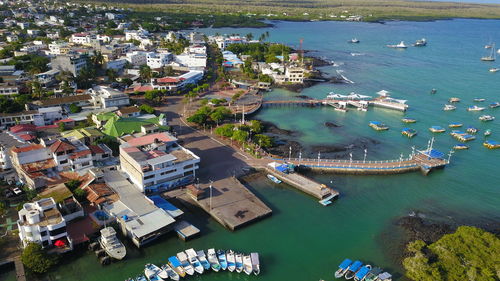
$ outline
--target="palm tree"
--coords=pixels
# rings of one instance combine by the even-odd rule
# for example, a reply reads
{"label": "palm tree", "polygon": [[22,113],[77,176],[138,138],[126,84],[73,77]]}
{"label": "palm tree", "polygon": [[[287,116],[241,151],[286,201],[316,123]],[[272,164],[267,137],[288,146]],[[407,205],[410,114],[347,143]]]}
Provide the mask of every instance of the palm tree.
{"label": "palm tree", "polygon": [[107,77],[108,75],[108,80],[112,82],[115,82],[117,77],[118,76],[116,71],[113,69],[108,69],[106,72]]}
{"label": "palm tree", "polygon": [[37,98],[41,99],[45,91],[45,90],[41,83],[36,79],[35,80],[31,80],[29,83],[31,93],[33,98]]}
{"label": "palm tree", "polygon": [[152,78],[152,71],[150,67],[146,65],[142,65],[140,69],[139,74],[141,78],[142,79],[148,81]]}
{"label": "palm tree", "polygon": [[104,57],[101,52],[97,51],[94,54],[90,59],[96,69],[99,68],[101,68],[104,63]]}

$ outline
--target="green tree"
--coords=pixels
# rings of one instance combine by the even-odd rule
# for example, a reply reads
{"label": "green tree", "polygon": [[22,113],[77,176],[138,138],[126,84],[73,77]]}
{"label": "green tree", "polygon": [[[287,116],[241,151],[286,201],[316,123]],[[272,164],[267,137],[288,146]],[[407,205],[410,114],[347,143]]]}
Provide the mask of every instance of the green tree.
{"label": "green tree", "polygon": [[214,132],[218,135],[224,137],[231,138],[233,135],[235,127],[233,124],[226,124],[216,128]]}
{"label": "green tree", "polygon": [[59,122],[58,124],[58,128],[59,132],[63,132],[66,131],[65,123],[63,122]]}
{"label": "green tree", "polygon": [[152,107],[146,104],[142,104],[143,105],[140,105],[139,109],[142,111],[140,112],[152,114],[155,112],[155,109]]}
{"label": "green tree", "polygon": [[29,87],[31,92],[32,97],[35,98],[41,99],[44,95],[46,91],[46,90],[42,85],[37,79],[36,79],[28,82]]}
{"label": "green tree", "polygon": [[163,75],[166,76],[171,76],[175,74],[175,72],[172,66],[168,65],[170,66],[165,66],[163,69]]}
{"label": "green tree", "polygon": [[249,133],[245,131],[240,130],[235,130],[232,136],[232,139],[238,142],[242,143],[246,142],[247,139],[249,135]]}
{"label": "green tree", "polygon": [[152,71],[150,67],[146,65],[142,65],[140,68],[139,73],[140,78],[145,81],[147,81],[151,80],[152,76]]}
{"label": "green tree", "polygon": [[150,90],[145,92],[144,97],[145,99],[150,101],[153,102],[160,102],[161,100],[161,92],[158,90]]}
{"label": "green tree", "polygon": [[87,195],[85,190],[79,188],[75,190],[74,190],[73,194],[78,201],[81,202],[85,200]]}
{"label": "green tree", "polygon": [[71,180],[65,183],[66,187],[72,191],[72,192],[74,191],[80,186],[81,182],[82,181],[76,180]]}
{"label": "green tree", "polygon": [[78,113],[82,111],[82,108],[74,103],[72,103],[71,105],[70,103],[69,109],[71,113]]}
{"label": "green tree", "polygon": [[258,133],[262,132],[263,127],[261,122],[258,120],[251,120],[249,125],[251,130],[254,134],[260,134]]}
{"label": "green tree", "polygon": [[21,256],[21,260],[26,267],[33,272],[38,274],[42,274],[47,272],[54,266],[58,263],[58,256],[54,255],[48,254],[46,250],[45,251],[39,243],[29,242],[22,252]]}
{"label": "green tree", "polygon": [[109,81],[111,82],[115,82],[118,76],[117,72],[115,71],[117,70],[111,69],[107,69],[106,72],[106,76],[107,76]]}
{"label": "green tree", "polygon": [[260,134],[256,134],[253,138],[253,142],[257,144],[261,147],[264,148],[268,148],[273,146],[273,142],[272,138],[266,135]]}
{"label": "green tree", "polygon": [[91,61],[93,65],[96,70],[101,69],[104,63],[104,57],[101,52],[97,51],[90,57],[90,61]]}

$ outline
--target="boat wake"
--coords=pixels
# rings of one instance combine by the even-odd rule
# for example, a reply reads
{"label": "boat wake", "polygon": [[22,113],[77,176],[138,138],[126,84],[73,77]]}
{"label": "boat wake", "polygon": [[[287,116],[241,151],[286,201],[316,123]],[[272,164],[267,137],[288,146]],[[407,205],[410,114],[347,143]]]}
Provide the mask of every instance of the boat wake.
{"label": "boat wake", "polygon": [[350,53],[352,57],[353,55],[353,57],[356,56],[363,56],[367,54],[363,53]]}
{"label": "boat wake", "polygon": [[338,70],[336,71],[339,76],[345,81],[350,84],[354,84],[355,82],[349,79],[341,73],[345,72],[342,70]]}

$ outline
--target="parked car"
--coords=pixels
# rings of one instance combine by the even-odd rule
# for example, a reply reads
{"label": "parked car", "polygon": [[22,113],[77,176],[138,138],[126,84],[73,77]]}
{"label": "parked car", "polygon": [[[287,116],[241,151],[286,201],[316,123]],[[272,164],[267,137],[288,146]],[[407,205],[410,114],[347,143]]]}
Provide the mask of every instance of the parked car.
{"label": "parked car", "polygon": [[11,190],[13,191],[15,195],[18,195],[22,193],[23,192],[20,188],[16,187]]}

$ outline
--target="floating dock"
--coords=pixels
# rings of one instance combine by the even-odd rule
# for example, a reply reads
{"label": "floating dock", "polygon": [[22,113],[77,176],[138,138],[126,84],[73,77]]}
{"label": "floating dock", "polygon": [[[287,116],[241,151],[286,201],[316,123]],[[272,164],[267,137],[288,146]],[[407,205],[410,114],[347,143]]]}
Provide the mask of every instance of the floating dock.
{"label": "floating dock", "polygon": [[200,231],[200,230],[193,225],[185,221],[179,221],[174,225],[174,229],[181,240],[185,241],[189,240],[199,235]]}

